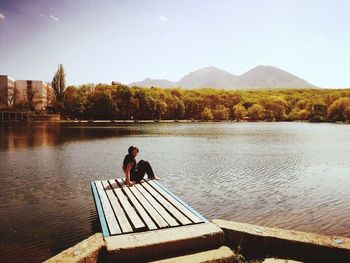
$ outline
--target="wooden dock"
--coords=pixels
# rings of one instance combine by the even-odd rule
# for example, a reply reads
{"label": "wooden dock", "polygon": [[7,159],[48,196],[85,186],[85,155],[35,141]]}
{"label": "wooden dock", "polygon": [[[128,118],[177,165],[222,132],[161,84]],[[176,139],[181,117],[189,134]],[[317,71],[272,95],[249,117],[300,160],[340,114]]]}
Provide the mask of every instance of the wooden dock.
{"label": "wooden dock", "polygon": [[92,181],[91,186],[95,203],[108,253],[114,260],[121,260],[143,258],[147,257],[150,258],[162,255],[186,251],[218,247],[222,245],[224,240],[224,234],[222,230],[215,225],[211,223],[196,211],[174,194],[157,180],[146,180],[138,184],[128,187],[123,179],[111,179],[113,180]]}
{"label": "wooden dock", "polygon": [[131,187],[126,186],[123,179],[111,180],[95,181],[91,184],[96,207],[99,217],[103,234],[106,237],[136,232],[141,232],[167,228],[183,226],[208,222],[206,219],[175,195],[158,181],[154,180],[148,180],[135,185]]}

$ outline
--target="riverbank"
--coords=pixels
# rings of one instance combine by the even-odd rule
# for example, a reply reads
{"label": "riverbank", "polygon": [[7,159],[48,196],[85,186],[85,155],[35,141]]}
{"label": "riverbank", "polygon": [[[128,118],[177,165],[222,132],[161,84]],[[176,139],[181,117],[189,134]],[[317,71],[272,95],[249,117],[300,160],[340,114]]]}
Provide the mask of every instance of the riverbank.
{"label": "riverbank", "polygon": [[346,124],[350,124],[350,121],[305,121],[298,120],[294,121],[274,121],[262,120],[258,121],[244,120],[239,121],[233,120],[213,120],[209,121],[203,120],[186,119],[176,120],[140,120],[80,120],[60,119],[59,115],[41,115],[35,116],[35,115],[28,118],[9,120],[7,119],[3,120],[0,120],[0,123],[33,123],[58,123],[84,125],[99,124],[108,125],[132,124],[163,123],[241,123],[245,122],[262,123],[278,123],[282,122],[297,123],[325,123]]}
{"label": "riverbank", "polygon": [[[275,258],[287,260],[294,260],[304,262],[350,262],[350,238],[335,236],[328,236],[299,231],[265,227],[249,224],[223,220],[215,219],[211,222],[219,227],[224,233],[225,240],[223,244],[219,247],[201,251],[182,251],[176,255],[172,255],[157,257],[158,252],[154,250],[154,257],[146,258],[142,257],[135,259],[135,262],[142,261],[169,262],[211,262],[245,262],[254,260],[256,262],[274,262],[269,258]],[[107,262],[108,254],[105,242],[101,233],[96,234],[85,240],[51,258],[46,261],[47,263],[58,262],[77,262],[94,263]],[[152,249],[151,245],[148,249]]]}

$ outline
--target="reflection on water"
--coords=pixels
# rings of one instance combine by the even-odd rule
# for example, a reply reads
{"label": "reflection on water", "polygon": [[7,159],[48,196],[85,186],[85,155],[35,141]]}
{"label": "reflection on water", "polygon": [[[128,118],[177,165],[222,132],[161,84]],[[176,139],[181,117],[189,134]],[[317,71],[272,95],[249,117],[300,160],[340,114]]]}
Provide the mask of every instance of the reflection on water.
{"label": "reflection on water", "polygon": [[[165,185],[209,219],[220,218],[269,226],[275,226],[350,237],[350,223],[348,219],[350,215],[350,162],[350,125],[291,123],[209,123],[171,124],[121,124],[110,126],[76,126],[69,124],[21,124],[0,126],[0,262],[40,262],[100,230],[90,188],[90,181],[121,176],[121,163],[129,145],[137,145],[140,149],[139,159],[148,159]],[[19,254],[14,258],[14,251]]]}
{"label": "reflection on water", "polygon": [[17,124],[12,124],[11,126],[5,125],[0,126],[2,136],[0,139],[0,149],[7,150],[12,150],[22,148],[45,146],[52,146],[61,144],[70,141],[89,140],[112,137],[130,135],[135,135],[144,133],[144,131],[135,127],[135,129],[130,129],[131,124],[127,127],[120,125],[116,130],[113,126],[109,127],[91,126],[84,125],[78,126],[74,126],[74,124],[66,124],[44,123],[32,125],[25,125],[22,123]]}

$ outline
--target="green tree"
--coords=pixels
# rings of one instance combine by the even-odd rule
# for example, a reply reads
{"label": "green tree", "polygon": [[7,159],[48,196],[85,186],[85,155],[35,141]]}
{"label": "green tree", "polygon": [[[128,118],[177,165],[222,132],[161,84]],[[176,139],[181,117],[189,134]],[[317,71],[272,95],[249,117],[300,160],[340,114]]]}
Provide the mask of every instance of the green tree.
{"label": "green tree", "polygon": [[162,119],[166,113],[167,109],[167,105],[166,103],[162,101],[158,101],[156,105],[156,110],[155,117],[158,119]]}
{"label": "green tree", "polygon": [[346,97],[342,97],[334,101],[328,109],[327,114],[328,119],[330,120],[337,121],[341,121],[350,120],[349,116],[350,108],[350,98]]}
{"label": "green tree", "polygon": [[251,106],[257,103],[258,102],[254,99],[252,98],[248,98],[241,104],[247,109],[251,107]]}
{"label": "green tree", "polygon": [[296,104],[296,107],[299,109],[304,110],[302,109],[307,110],[311,110],[312,105],[309,99],[303,99],[299,100]]}
{"label": "green tree", "polygon": [[255,121],[262,120],[263,118],[264,111],[264,107],[258,104],[254,104],[250,107],[249,108],[247,113],[250,118]]}
{"label": "green tree", "polygon": [[150,93],[148,89],[138,89],[135,95],[135,98],[137,98],[139,102],[139,110],[136,117],[139,119],[154,119],[156,116],[157,104],[156,99],[153,98]]}
{"label": "green tree", "polygon": [[68,86],[64,94],[63,105],[65,110],[65,114],[69,116],[77,116],[79,112],[78,97],[78,91],[76,87],[72,86]]}
{"label": "green tree", "polygon": [[344,109],[344,113],[343,113],[346,120],[350,121],[350,105],[349,105]]}
{"label": "green tree", "polygon": [[89,99],[92,95],[95,89],[95,85],[93,84],[83,84],[77,89],[78,93],[76,99],[77,97],[77,104],[78,110],[77,108],[77,113],[79,117],[87,118],[89,117],[88,115]]}
{"label": "green tree", "polygon": [[98,86],[96,86],[94,93],[91,94],[88,99],[88,104],[87,109],[89,118],[98,119],[109,119],[113,118],[115,113],[113,110],[113,103],[110,89],[108,89],[102,85]]}
{"label": "green tree", "polygon": [[175,100],[172,104],[168,106],[168,110],[169,108],[173,119],[183,119],[185,112],[185,106],[182,100],[178,99],[175,99]]}
{"label": "green tree", "polygon": [[303,109],[299,111],[298,114],[298,119],[301,120],[308,120],[310,115],[310,113],[307,109]]}
{"label": "green tree", "polygon": [[217,120],[228,120],[229,118],[229,114],[230,112],[228,108],[227,108],[223,105],[219,105],[216,109],[212,111],[214,119]]}
{"label": "green tree", "polygon": [[213,120],[214,117],[212,112],[211,109],[210,109],[206,107],[205,107],[201,114],[200,118],[203,120]]}
{"label": "green tree", "polygon": [[289,103],[281,96],[271,96],[262,99],[258,102],[265,108],[265,116],[270,120],[282,121],[286,119],[287,115],[286,114],[287,109],[288,111],[288,107]]}
{"label": "green tree", "polygon": [[113,87],[111,95],[112,97],[114,107],[116,111],[117,117],[121,119],[131,119],[139,109],[139,104],[137,99],[132,97],[133,95],[132,89],[127,86],[120,84],[114,84]]}
{"label": "green tree", "polygon": [[234,119],[238,121],[243,120],[244,118],[247,114],[247,112],[244,106],[240,104],[238,104],[233,107],[233,111]]}
{"label": "green tree", "polygon": [[289,114],[287,119],[291,121],[300,120],[308,120],[310,116],[311,113],[306,109],[302,109],[294,108]]}
{"label": "green tree", "polygon": [[[247,116],[254,120],[273,120],[278,121],[289,120],[332,121],[349,119],[350,111],[346,102],[350,97],[350,90],[312,89],[284,89],[262,90],[246,90],[234,91],[210,89],[211,88],[191,90],[176,88],[172,89],[128,87],[119,83],[112,85],[100,85],[95,86],[91,84],[67,88],[63,97],[63,109],[66,114],[81,118],[89,118],[93,116],[100,118],[112,118],[128,119],[132,117],[142,119],[160,118],[177,119],[204,119],[209,120],[214,119],[227,119],[227,109],[230,109],[229,118],[240,120]],[[28,103],[16,104],[17,108],[29,108]],[[24,94],[27,99],[28,94]]]}
{"label": "green tree", "polygon": [[60,64],[53,78],[51,83],[53,92],[54,94],[54,101],[55,99],[54,107],[56,110],[60,112],[62,110],[62,106],[63,102],[64,92],[66,88],[66,84],[65,77],[66,76],[63,65],[61,64]]}
{"label": "green tree", "polygon": [[29,110],[32,111],[34,111],[37,103],[36,98],[38,94],[38,90],[34,87],[31,85],[27,87],[26,96],[25,95],[27,105]]}
{"label": "green tree", "polygon": [[185,112],[185,118],[189,119],[193,118],[194,119],[201,119],[201,114],[204,108],[204,104],[202,99],[200,95],[191,93],[192,94],[188,95],[184,98]]}

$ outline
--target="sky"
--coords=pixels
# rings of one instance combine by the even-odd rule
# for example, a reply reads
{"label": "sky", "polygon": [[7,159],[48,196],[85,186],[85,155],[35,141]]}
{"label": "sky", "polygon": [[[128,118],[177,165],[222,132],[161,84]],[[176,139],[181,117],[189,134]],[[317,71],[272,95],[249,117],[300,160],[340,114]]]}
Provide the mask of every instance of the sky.
{"label": "sky", "polygon": [[316,86],[328,88],[350,88],[350,17],[348,13],[350,9],[350,1],[344,0],[166,0],[103,0],[99,1],[81,0],[0,0],[0,74],[8,75],[15,79],[38,79],[50,82],[60,62],[65,66],[67,84],[76,85],[87,83],[110,83],[115,80],[126,84],[142,80],[147,77],[175,81],[192,71],[209,66],[214,66],[239,76],[257,65],[269,65],[282,69],[302,78]]}

